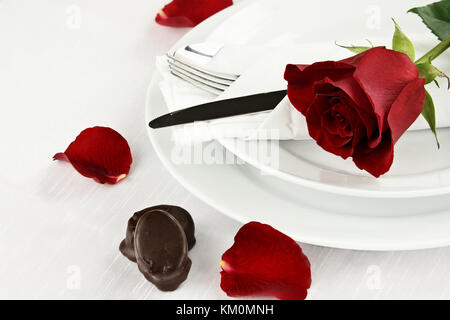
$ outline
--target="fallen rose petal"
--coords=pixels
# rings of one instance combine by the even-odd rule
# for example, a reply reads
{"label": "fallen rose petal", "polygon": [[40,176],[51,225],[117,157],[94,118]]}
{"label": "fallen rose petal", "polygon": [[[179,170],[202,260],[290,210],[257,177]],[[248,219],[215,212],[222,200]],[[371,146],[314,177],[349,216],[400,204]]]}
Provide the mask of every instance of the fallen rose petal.
{"label": "fallen rose petal", "polygon": [[71,163],[74,168],[82,175],[86,177],[91,178],[100,183],[114,184],[126,177],[129,172],[132,158],[129,146],[126,140],[117,132],[111,128],[103,127],[94,127],[83,130],[69,146],[64,153],[58,153],[54,155],[53,159],[66,161]]}
{"label": "fallen rose petal", "polygon": [[155,20],[158,24],[174,27],[193,27],[212,15],[234,4],[232,0],[174,0],[162,8],[158,13]]}
{"label": "fallen rose petal", "polygon": [[233,246],[223,254],[221,264],[221,288],[230,297],[255,296],[273,296],[279,299],[295,300],[305,298],[311,283],[310,263],[300,247],[294,240],[268,225],[255,222],[250,222],[242,227],[235,236]]}

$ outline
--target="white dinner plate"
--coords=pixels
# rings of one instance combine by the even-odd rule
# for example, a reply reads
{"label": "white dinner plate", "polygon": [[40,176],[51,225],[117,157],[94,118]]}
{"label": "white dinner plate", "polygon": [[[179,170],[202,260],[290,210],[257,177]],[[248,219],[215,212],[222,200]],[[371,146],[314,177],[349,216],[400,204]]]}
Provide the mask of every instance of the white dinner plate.
{"label": "white dinner plate", "polygon": [[[428,248],[450,245],[450,198],[445,195],[438,195],[407,199],[401,198],[380,199],[332,193],[288,182],[266,174],[247,164],[185,164],[174,161],[174,146],[171,139],[172,128],[153,130],[149,128],[148,132],[153,146],[161,160],[174,177],[190,191],[199,198],[225,214],[243,223],[254,220],[268,223],[297,240],[301,242],[340,248],[370,250],[398,250]],[[225,10],[202,23],[185,36],[175,47],[205,40],[211,31],[232,15],[240,10],[246,3]],[[168,111],[158,86],[159,76],[155,75],[149,88],[146,105],[146,122]]]}

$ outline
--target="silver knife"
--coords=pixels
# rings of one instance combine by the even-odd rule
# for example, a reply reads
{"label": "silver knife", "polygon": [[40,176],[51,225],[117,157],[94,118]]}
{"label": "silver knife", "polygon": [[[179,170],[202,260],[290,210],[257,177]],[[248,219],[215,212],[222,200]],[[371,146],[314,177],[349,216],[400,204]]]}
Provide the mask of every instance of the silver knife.
{"label": "silver knife", "polygon": [[263,93],[216,101],[191,107],[166,114],[159,117],[149,122],[149,126],[154,129],[178,125],[195,122],[215,119],[251,113],[270,110],[274,109],[282,100],[288,92],[285,90],[271,92]]}

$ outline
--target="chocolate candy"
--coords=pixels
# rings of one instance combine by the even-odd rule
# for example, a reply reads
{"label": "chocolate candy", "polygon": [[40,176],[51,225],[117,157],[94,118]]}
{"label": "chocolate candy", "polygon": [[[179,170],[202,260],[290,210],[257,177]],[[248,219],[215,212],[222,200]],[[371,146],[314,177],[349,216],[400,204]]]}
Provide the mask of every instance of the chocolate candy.
{"label": "chocolate candy", "polygon": [[195,233],[195,228],[193,220],[190,214],[186,210],[182,208],[177,206],[163,205],[156,206],[150,207],[137,212],[129,219],[125,239],[121,243],[119,248],[123,255],[135,263],[136,261],[134,243],[134,239],[135,229],[138,222],[141,217],[146,213],[155,210],[160,210],[170,214],[180,223],[185,233],[188,243],[188,249],[190,250],[194,245],[196,241],[194,233]]}
{"label": "chocolate candy", "polygon": [[171,215],[165,211],[159,210],[153,210],[143,214],[139,219],[136,226],[134,234],[134,239],[135,255],[139,269],[147,279],[163,291],[170,291],[174,290],[187,278],[191,265],[191,261],[188,257],[188,242],[184,231],[180,223]]}

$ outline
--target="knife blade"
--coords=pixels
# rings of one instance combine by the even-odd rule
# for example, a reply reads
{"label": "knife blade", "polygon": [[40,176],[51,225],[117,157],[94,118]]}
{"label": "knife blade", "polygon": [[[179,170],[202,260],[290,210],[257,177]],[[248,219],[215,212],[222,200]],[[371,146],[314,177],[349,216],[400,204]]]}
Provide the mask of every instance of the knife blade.
{"label": "knife blade", "polygon": [[169,113],[156,118],[149,122],[149,126],[154,129],[201,121],[216,119],[233,116],[263,111],[271,110],[275,108],[287,94],[286,90],[269,92],[222,100],[212,102],[195,106]]}

